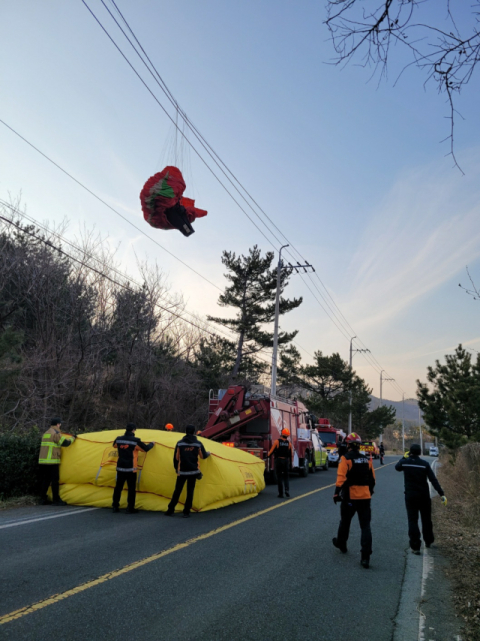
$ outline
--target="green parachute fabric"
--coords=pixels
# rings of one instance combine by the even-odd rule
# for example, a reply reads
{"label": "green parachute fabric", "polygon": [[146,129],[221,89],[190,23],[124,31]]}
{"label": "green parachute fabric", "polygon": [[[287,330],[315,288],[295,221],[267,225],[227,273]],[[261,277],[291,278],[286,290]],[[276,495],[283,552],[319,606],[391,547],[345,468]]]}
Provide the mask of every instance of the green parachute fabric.
{"label": "green parachute fabric", "polygon": [[[62,449],[60,469],[60,497],[69,504],[100,507],[111,507],[113,490],[115,486],[117,451],[113,446],[114,438],[123,435],[124,430],[114,430],[79,435],[70,447]],[[200,460],[200,468],[204,478],[197,481],[192,510],[198,512],[219,508],[255,497],[265,488],[264,473],[264,462],[255,456],[235,448],[228,448],[221,444],[199,437],[206,449],[212,453],[206,460]],[[136,507],[142,510],[165,511],[173,493],[177,477],[173,464],[174,445],[182,438],[182,434],[157,430],[139,429],[134,434],[144,442],[155,442],[155,446],[147,453],[139,452],[138,461]],[[175,511],[182,511],[186,493],[185,486]],[[120,503],[122,508],[127,506],[127,491],[125,486]]]}

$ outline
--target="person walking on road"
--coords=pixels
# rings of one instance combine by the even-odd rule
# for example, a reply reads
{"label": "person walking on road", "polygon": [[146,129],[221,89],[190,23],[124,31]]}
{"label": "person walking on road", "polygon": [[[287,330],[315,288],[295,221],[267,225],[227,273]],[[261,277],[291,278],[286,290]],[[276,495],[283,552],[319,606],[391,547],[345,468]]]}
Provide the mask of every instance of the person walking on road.
{"label": "person walking on road", "polygon": [[379,447],[379,451],[380,465],[384,465],[385,448],[384,447],[383,442],[381,442]]}
{"label": "person walking on road", "polygon": [[182,490],[187,482],[187,492],[183,512],[185,518],[189,517],[192,506],[196,481],[203,477],[199,468],[199,458],[204,459],[210,457],[210,452],[206,451],[203,444],[199,441],[195,435],[195,426],[191,425],[187,425],[185,435],[177,444],[175,448],[173,463],[177,474],[177,478],[174,492],[166,513],[167,516],[173,516],[175,508],[179,500]]}
{"label": "person walking on road", "polygon": [[269,458],[273,454],[275,458],[275,470],[277,478],[278,488],[278,498],[284,498],[284,487],[285,489],[285,496],[290,498],[289,489],[289,464],[293,464],[293,448],[287,436],[290,436],[290,432],[288,428],[282,429],[280,439],[275,440],[268,454]]}
{"label": "person walking on road", "polygon": [[419,513],[421,518],[423,539],[426,547],[429,548],[434,542],[433,526],[431,516],[431,500],[428,479],[444,502],[448,501],[429,463],[420,457],[421,447],[417,444],[411,444],[408,458],[404,457],[394,465],[396,470],[404,473],[405,499],[408,521],[408,532],[411,550],[415,554],[420,554],[421,538],[418,522]]}
{"label": "person walking on road", "polygon": [[341,501],[341,517],[337,536],[332,539],[333,545],[343,553],[347,553],[347,545],[352,517],[357,513],[361,530],[361,565],[368,570],[372,547],[372,537],[370,525],[371,519],[371,498],[375,484],[375,475],[371,458],[360,452],[359,447],[362,441],[357,433],[353,432],[347,436],[345,440],[348,449],[347,454],[342,457],[338,465],[336,485],[333,499],[335,503]]}
{"label": "person walking on road", "polygon": [[135,437],[136,427],[134,423],[129,423],[123,436],[116,438],[113,444],[114,448],[118,449],[117,472],[116,485],[113,493],[112,506],[114,514],[119,512],[121,493],[126,482],[128,489],[127,507],[126,513],[131,514],[139,512],[135,508],[137,473],[137,460],[139,451],[147,452],[154,447],[154,442],[147,444],[143,443],[139,438]]}
{"label": "person walking on road", "polygon": [[[60,499],[59,492],[59,468],[61,460],[61,448],[70,446],[75,440],[75,436],[61,432],[61,418],[53,418],[49,429],[43,434],[39,454],[40,479],[41,505],[47,505],[53,503],[53,505],[67,505],[64,501]],[[51,484],[53,502],[48,501],[47,493]]]}

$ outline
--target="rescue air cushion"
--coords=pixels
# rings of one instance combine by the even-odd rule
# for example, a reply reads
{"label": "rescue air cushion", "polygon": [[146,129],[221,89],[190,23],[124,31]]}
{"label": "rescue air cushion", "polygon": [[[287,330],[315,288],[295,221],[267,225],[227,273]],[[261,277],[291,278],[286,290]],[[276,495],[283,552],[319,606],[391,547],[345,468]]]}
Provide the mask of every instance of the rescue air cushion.
{"label": "rescue air cushion", "polygon": [[[124,434],[124,430],[114,430],[79,435],[70,447],[62,448],[60,471],[60,497],[69,504],[100,507],[111,507],[113,489],[115,485],[117,452],[113,445],[114,439]],[[206,450],[211,452],[211,456],[204,460],[200,460],[200,469],[204,477],[197,481],[192,509],[198,512],[219,508],[255,497],[265,488],[264,471],[264,462],[255,456],[235,448],[228,448],[219,443],[199,437]],[[136,507],[143,510],[156,511],[165,511],[172,496],[177,478],[173,464],[174,445],[182,438],[182,434],[156,430],[140,429],[134,434],[145,443],[155,441],[155,446],[147,453],[139,452],[138,461]],[[186,493],[185,486],[175,511],[182,511]],[[120,504],[122,508],[127,506],[127,490],[125,485]]]}

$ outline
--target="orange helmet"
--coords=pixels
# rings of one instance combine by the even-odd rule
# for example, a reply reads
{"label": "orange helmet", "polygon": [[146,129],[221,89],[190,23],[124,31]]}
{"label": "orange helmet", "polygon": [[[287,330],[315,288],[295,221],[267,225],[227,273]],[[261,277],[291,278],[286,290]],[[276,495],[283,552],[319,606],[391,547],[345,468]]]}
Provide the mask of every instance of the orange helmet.
{"label": "orange helmet", "polygon": [[169,423],[168,422],[165,426],[165,429],[168,431],[172,431],[174,428],[173,424]]}
{"label": "orange helmet", "polygon": [[363,441],[358,433],[352,432],[352,433],[348,435],[345,439],[346,444],[357,443],[359,444]]}
{"label": "orange helmet", "polygon": [[281,435],[284,436],[290,436],[290,430],[287,428],[283,428],[281,432]]}

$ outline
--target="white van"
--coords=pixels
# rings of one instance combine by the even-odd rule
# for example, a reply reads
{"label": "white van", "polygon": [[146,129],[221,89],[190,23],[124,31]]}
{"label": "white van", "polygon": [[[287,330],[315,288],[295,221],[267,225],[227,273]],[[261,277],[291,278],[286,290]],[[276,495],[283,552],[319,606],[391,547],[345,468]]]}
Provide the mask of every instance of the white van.
{"label": "white van", "polygon": [[430,446],[429,453],[430,456],[438,457],[439,453],[438,447],[434,446]]}

